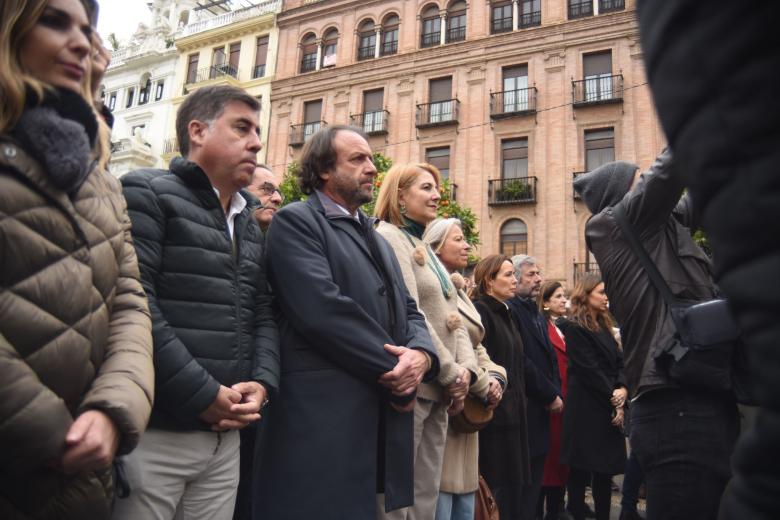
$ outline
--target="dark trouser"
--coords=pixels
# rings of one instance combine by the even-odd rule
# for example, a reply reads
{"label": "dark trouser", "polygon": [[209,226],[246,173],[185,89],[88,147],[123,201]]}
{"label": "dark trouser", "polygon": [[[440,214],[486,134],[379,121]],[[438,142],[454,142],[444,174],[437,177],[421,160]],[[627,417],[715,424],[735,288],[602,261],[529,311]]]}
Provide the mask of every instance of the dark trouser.
{"label": "dark trouser", "polygon": [[240,430],[240,475],[235,508],[233,516],[233,520],[247,520],[251,519],[252,481],[253,467],[257,430],[256,425],[252,424]]}
{"label": "dark trouser", "polygon": [[780,324],[777,310],[780,306],[780,249],[777,238],[780,234],[780,146],[780,97],[777,92],[777,72],[780,68],[780,2],[750,2],[749,7],[732,0],[641,0],[638,5],[643,50],[657,110],[676,158],[678,172],[684,176],[701,217],[701,224],[710,240],[719,285],[728,298],[742,331],[752,370],[751,376],[761,407],[757,421],[741,438],[734,457],[735,475],[722,507],[723,519],[777,519],[780,508]]}
{"label": "dark trouser", "polygon": [[639,489],[644,479],[644,475],[633,448],[627,461],[625,470],[622,490],[621,507],[623,511],[637,511],[637,505],[639,497]]}
{"label": "dark trouser", "polygon": [[571,467],[568,483],[569,500],[570,508],[575,520],[585,520],[585,490],[586,486],[591,485],[592,492],[597,520],[609,520],[611,501],[611,475],[582,470]]}
{"label": "dark trouser", "polygon": [[[558,520],[563,507],[565,492],[565,486],[542,486],[537,508],[537,518],[542,518],[545,520]],[[546,504],[546,516],[545,513],[545,502]]]}
{"label": "dark trouser", "polygon": [[726,398],[676,389],[665,389],[648,392],[632,404],[631,447],[645,473],[647,490],[647,520],[707,520],[716,518],[721,496],[730,475],[729,461],[739,430],[739,419],[735,402]]}
{"label": "dark trouser", "polygon": [[536,515],[538,499],[541,491],[546,454],[531,457],[530,464],[531,482],[521,487],[521,514],[520,518],[523,520],[534,520]]}

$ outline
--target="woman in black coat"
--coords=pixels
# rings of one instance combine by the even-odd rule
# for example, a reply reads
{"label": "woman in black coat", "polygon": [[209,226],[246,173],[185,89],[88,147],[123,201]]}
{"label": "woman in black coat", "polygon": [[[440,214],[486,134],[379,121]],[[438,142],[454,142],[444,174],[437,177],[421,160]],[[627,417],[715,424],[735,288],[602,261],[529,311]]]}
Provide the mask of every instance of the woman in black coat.
{"label": "woman in black coat", "polygon": [[570,503],[576,520],[585,520],[584,494],[592,473],[592,488],[597,520],[609,520],[611,493],[611,477],[624,471],[626,460],[625,442],[622,430],[627,391],[624,379],[622,354],[613,334],[613,323],[608,312],[608,301],[600,276],[588,274],[578,283],[571,296],[571,311],[569,319],[562,318],[556,323],[564,334],[569,357],[567,401],[564,410],[561,455],[561,460],[571,467],[568,486]]}
{"label": "woman in black coat", "polygon": [[483,343],[492,361],[506,369],[507,375],[503,397],[495,410],[493,419],[479,434],[479,468],[494,494],[502,520],[520,519],[521,501],[520,487],[530,479],[523,353],[523,343],[505,302],[514,295],[517,283],[512,264],[508,257],[501,255],[490,255],[482,260],[475,268],[475,287],[471,296],[475,298],[474,304],[480,315],[485,331]]}

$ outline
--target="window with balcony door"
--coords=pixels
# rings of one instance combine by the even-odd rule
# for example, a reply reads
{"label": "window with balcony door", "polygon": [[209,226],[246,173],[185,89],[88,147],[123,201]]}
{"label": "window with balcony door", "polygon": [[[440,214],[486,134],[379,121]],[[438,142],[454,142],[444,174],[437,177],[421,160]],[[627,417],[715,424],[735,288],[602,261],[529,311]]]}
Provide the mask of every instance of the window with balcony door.
{"label": "window with balcony door", "polygon": [[465,1],[461,0],[457,0],[450,5],[447,14],[447,25],[446,42],[450,43],[462,41],[466,40],[466,10],[467,6]]}
{"label": "window with balcony door", "polygon": [[445,78],[433,79],[429,81],[429,123],[437,123],[453,120],[452,77]]}
{"label": "window with balcony door", "polygon": [[529,109],[528,72],[528,68],[526,64],[520,65],[510,66],[502,68],[503,106],[504,113],[521,112]]}
{"label": "window with balcony door", "polygon": [[225,51],[225,47],[217,47],[212,50],[212,56],[211,69],[209,74],[209,78],[213,79],[224,74],[226,57]]}
{"label": "window with balcony door", "polygon": [[155,101],[158,101],[162,99],[164,92],[164,80],[158,80],[156,84],[155,99]]}
{"label": "window with balcony door", "polygon": [[313,134],[320,129],[321,125],[322,100],[317,100],[304,103],[304,119],[303,136],[304,140],[308,139]]}
{"label": "window with balcony door", "polygon": [[376,33],[374,29],[374,24],[373,20],[366,20],[359,25],[358,32],[358,60],[370,59],[375,57],[376,47]]}
{"label": "window with balcony door", "polygon": [[440,45],[441,41],[441,18],[439,14],[439,10],[437,6],[433,5],[424,10],[422,16],[422,23],[421,40],[420,44],[422,48]]}
{"label": "window with balcony door", "polygon": [[363,92],[363,114],[362,129],[368,134],[383,131],[385,128],[385,114],[383,107],[384,89],[378,89]]}
{"label": "window with balcony door", "polygon": [[501,173],[501,178],[505,180],[523,178],[528,176],[528,138],[502,139],[501,146],[501,158],[502,162]]}
{"label": "window with balcony door", "polygon": [[141,85],[142,85],[139,90],[138,103],[140,105],[144,105],[149,101],[150,97],[152,84],[150,79],[149,74],[145,74],[142,78]]}
{"label": "window with balcony door", "polygon": [[520,219],[510,219],[502,225],[500,233],[500,253],[509,257],[519,254],[527,254],[528,250],[528,232],[527,225]]}
{"label": "window with balcony door", "polygon": [[336,65],[336,56],[338,40],[338,33],[334,30],[330,30],[324,35],[322,43],[322,60],[321,67],[331,67]]}
{"label": "window with balcony door", "polygon": [[450,171],[450,149],[449,145],[444,147],[439,147],[426,149],[425,158],[426,156],[426,162],[433,165],[439,170],[442,179],[449,179]]}
{"label": "window with balcony door", "polygon": [[592,53],[583,55],[583,68],[584,82],[583,101],[588,102],[595,102],[613,99],[615,91],[614,88],[614,77],[612,73],[612,66],[611,51],[604,51],[602,52]]}
{"label": "window with balcony door", "polygon": [[593,14],[593,0],[568,0],[568,18],[572,19],[590,16],[594,15]]}
{"label": "window with balcony door", "polygon": [[257,37],[256,43],[255,62],[252,77],[257,78],[264,77],[266,74],[266,66],[269,40],[268,36]]}
{"label": "window with balcony door", "polygon": [[115,109],[117,100],[117,92],[112,92],[109,96],[108,106],[109,110],[113,111]]}
{"label": "window with balcony door", "polygon": [[398,51],[399,23],[399,17],[394,14],[386,16],[382,24],[381,37],[382,38],[381,43],[380,54],[383,56],[396,54]]}
{"label": "window with balcony door", "polygon": [[188,60],[187,73],[186,80],[186,84],[194,84],[197,80],[198,65],[199,59],[199,54],[196,53],[189,55]]}
{"label": "window with balcony door", "polygon": [[226,73],[234,77],[238,77],[238,69],[240,58],[241,42],[234,42],[229,45],[229,51],[228,60],[229,68]]}
{"label": "window with balcony door", "polygon": [[302,39],[301,46],[301,58],[300,71],[301,73],[313,71],[317,68],[317,46],[315,34],[309,33]]}
{"label": "window with balcony door", "polygon": [[513,29],[513,7],[511,1],[502,0],[491,3],[491,33],[496,34],[506,32],[511,32]]}
{"label": "window with balcony door", "polygon": [[133,105],[135,90],[136,89],[131,87],[127,90],[126,99],[126,108],[130,108]]}
{"label": "window with balcony door", "polygon": [[518,27],[523,28],[537,26],[541,24],[541,0],[520,0],[519,5],[519,16]]}
{"label": "window with balcony door", "polygon": [[591,171],[603,165],[615,160],[615,149],[614,128],[603,128],[605,129],[586,130],[584,135],[585,147],[585,163],[586,171]]}

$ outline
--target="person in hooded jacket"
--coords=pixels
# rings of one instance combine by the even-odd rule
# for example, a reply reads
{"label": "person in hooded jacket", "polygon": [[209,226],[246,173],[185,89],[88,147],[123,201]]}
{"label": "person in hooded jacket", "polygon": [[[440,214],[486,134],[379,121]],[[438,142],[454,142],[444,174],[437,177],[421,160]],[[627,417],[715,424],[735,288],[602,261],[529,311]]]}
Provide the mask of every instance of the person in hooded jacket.
{"label": "person in hooded jacket", "polygon": [[130,223],[119,183],[106,172],[108,132],[96,119],[89,97],[92,3],[75,0],[25,0],[0,3],[0,61],[4,64],[0,84],[0,318],[0,519],[108,520],[115,493],[114,457],[134,450],[150,415],[154,384],[150,317],[130,233]]}
{"label": "person in hooded jacket", "polygon": [[573,185],[593,215],[586,224],[586,240],[600,267],[615,317],[621,325],[626,381],[632,401],[630,443],[646,475],[648,520],[709,519],[716,515],[721,496],[731,473],[730,458],[739,430],[739,418],[733,396],[712,394],[681,386],[670,379],[665,364],[659,361],[660,352],[673,341],[676,330],[666,302],[650,280],[615,218],[614,207],[622,207],[634,232],[678,300],[701,302],[713,299],[717,293],[711,275],[711,261],[694,242],[690,231],[697,226],[688,195],[684,196],[680,176],[674,174],[675,162],[669,149],[662,152],[648,171],[638,175],[636,165],[620,161],[607,164],[578,178]]}

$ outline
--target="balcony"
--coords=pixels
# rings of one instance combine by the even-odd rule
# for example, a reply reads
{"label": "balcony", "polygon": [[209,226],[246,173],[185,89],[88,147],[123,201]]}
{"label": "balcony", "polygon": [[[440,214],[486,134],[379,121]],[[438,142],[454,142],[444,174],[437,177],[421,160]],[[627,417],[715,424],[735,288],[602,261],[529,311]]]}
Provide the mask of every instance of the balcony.
{"label": "balcony", "polygon": [[295,147],[302,146],[308,138],[321,128],[327,126],[327,122],[320,120],[297,125],[291,125],[289,140],[289,145]]}
{"label": "balcony", "polygon": [[541,25],[541,11],[536,11],[528,13],[521,13],[519,21],[519,28],[527,28]]}
{"label": "balcony", "polygon": [[513,30],[513,22],[511,17],[506,17],[504,18],[496,18],[492,20],[491,25],[491,34],[497,34],[501,33],[510,32]]}
{"label": "balcony", "polygon": [[385,110],[366,112],[359,114],[350,115],[350,125],[360,128],[368,135],[384,135],[388,133],[388,124],[389,112]]}
{"label": "balcony", "polygon": [[573,19],[591,16],[593,15],[593,4],[592,0],[569,0],[568,13],[568,18]]}
{"label": "balcony", "polygon": [[360,47],[358,50],[358,54],[357,58],[360,60],[373,59],[375,56],[375,46],[367,46],[365,47]]}
{"label": "balcony", "polygon": [[504,91],[495,93],[491,93],[490,110],[490,116],[493,120],[521,116],[532,114],[536,112],[536,96],[537,90],[534,86],[529,88]]}
{"label": "balcony", "polygon": [[441,36],[439,32],[432,33],[423,33],[421,36],[421,41],[420,46],[423,48],[431,47],[435,46],[440,45],[441,41]]}
{"label": "balcony", "polygon": [[177,138],[169,138],[164,140],[162,154],[165,155],[171,155],[179,153],[179,147]]}
{"label": "balcony", "polygon": [[489,180],[488,204],[492,206],[501,205],[536,203],[536,191],[537,177],[519,177],[517,178],[499,179]]}
{"label": "balcony", "polygon": [[625,0],[599,0],[599,14],[620,11],[625,10]]}
{"label": "balcony", "polygon": [[[572,177],[572,183],[579,177],[589,172],[585,171],[581,171],[579,172],[573,172]],[[573,200],[577,201],[582,200],[580,195],[576,192],[572,186],[572,190]]]}
{"label": "balcony", "polygon": [[224,64],[226,65],[218,65],[206,67],[198,69],[194,75],[194,82],[192,76],[189,77],[185,85],[195,84],[209,80],[224,77],[230,77],[237,79],[238,75],[238,71],[234,66]]}
{"label": "balcony", "polygon": [[381,55],[384,56],[397,54],[398,50],[398,41],[389,41],[383,43],[381,47]]}
{"label": "balcony", "polygon": [[616,75],[610,75],[596,76],[577,81],[572,81],[573,102],[574,108],[594,105],[617,103],[622,103],[623,99],[623,77],[621,73]]}
{"label": "balcony", "polygon": [[317,54],[307,54],[303,56],[301,61],[300,72],[303,73],[312,71],[316,70],[317,66]]}
{"label": "balcony", "polygon": [[253,68],[252,77],[254,79],[264,77],[266,72],[266,64],[259,64],[261,65],[257,65]]}
{"label": "balcony", "polygon": [[458,118],[459,100],[455,99],[451,99],[442,101],[417,105],[416,124],[416,128],[423,128],[439,126],[454,125],[458,125]]}
{"label": "balcony", "polygon": [[463,41],[465,41],[466,37],[466,26],[462,27],[453,27],[448,29],[446,33],[446,43],[453,43]]}
{"label": "balcony", "polygon": [[267,0],[254,6],[236,10],[211,18],[206,19],[189,24],[183,28],[180,37],[184,37],[216,28],[226,26],[244,20],[257,17],[268,13],[279,12],[282,6],[282,0]]}
{"label": "balcony", "polygon": [[596,263],[592,262],[573,262],[573,280],[575,284],[586,274],[596,274],[601,276],[600,268]]}

